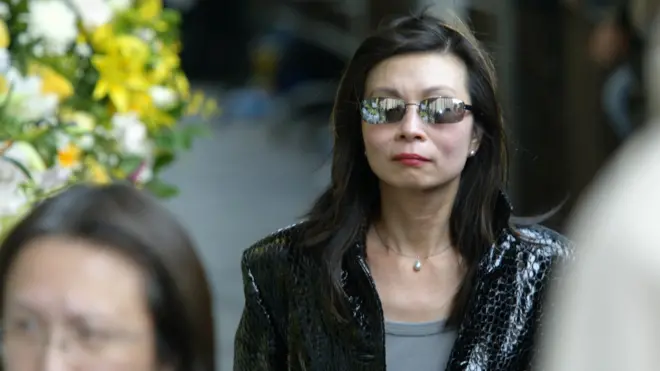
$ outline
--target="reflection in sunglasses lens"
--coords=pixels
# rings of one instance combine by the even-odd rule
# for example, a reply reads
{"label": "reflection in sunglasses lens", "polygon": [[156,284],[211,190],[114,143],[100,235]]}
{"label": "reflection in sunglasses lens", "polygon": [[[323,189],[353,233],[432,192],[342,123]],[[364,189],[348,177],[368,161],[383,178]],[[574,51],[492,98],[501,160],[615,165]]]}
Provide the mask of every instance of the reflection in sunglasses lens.
{"label": "reflection in sunglasses lens", "polygon": [[419,104],[406,104],[404,100],[392,98],[372,98],[363,100],[361,106],[360,112],[363,120],[370,124],[397,123],[403,119],[407,110],[408,105],[418,105],[418,113],[424,122],[432,124],[447,124],[460,122],[464,116],[465,108],[463,102],[453,98],[439,97],[421,101]]}

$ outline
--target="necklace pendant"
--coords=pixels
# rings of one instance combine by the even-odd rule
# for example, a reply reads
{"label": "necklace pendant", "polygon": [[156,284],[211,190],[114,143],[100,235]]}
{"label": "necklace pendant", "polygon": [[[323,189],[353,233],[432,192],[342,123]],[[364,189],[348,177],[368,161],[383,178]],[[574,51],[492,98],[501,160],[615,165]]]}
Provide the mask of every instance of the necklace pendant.
{"label": "necklace pendant", "polygon": [[413,269],[415,272],[419,272],[421,270],[422,266],[422,262],[418,259],[414,262]]}

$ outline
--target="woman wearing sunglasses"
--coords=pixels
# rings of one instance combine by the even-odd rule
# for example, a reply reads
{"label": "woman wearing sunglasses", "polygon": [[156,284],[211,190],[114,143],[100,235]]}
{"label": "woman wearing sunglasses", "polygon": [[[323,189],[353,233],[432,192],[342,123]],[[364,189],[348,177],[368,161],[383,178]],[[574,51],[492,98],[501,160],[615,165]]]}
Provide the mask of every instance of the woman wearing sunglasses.
{"label": "woman wearing sunglasses", "polygon": [[353,56],[339,87],[332,119],[335,136],[331,185],[314,204],[305,221],[264,238],[244,253],[242,264],[245,287],[245,309],[235,337],[235,370],[508,370],[527,370],[530,366],[543,312],[542,301],[557,261],[570,255],[570,244],[560,235],[543,227],[515,225],[511,220],[511,207],[502,191],[505,185],[507,165],[503,121],[495,90],[494,64],[472,36],[427,15],[400,18],[365,40]]}

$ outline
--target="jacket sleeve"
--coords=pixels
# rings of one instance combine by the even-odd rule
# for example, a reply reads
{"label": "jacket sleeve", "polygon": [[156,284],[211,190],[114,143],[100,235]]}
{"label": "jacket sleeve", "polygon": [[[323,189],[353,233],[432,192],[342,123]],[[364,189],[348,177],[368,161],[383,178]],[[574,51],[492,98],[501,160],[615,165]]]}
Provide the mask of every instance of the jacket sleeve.
{"label": "jacket sleeve", "polygon": [[259,284],[259,279],[255,276],[255,272],[251,266],[248,250],[243,255],[241,264],[244,288],[245,303],[244,308],[235,337],[234,352],[234,371],[271,371],[284,370],[286,366],[286,351],[282,340],[276,331],[272,314],[264,299],[264,295]]}

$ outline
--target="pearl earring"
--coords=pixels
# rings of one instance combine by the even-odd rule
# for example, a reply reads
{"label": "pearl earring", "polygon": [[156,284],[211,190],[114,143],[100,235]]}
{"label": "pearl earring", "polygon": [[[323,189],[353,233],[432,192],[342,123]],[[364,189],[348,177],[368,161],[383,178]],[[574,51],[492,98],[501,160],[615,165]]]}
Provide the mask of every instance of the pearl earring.
{"label": "pearl earring", "polygon": [[470,156],[474,156],[476,153],[476,151],[475,150],[471,150],[470,152]]}

